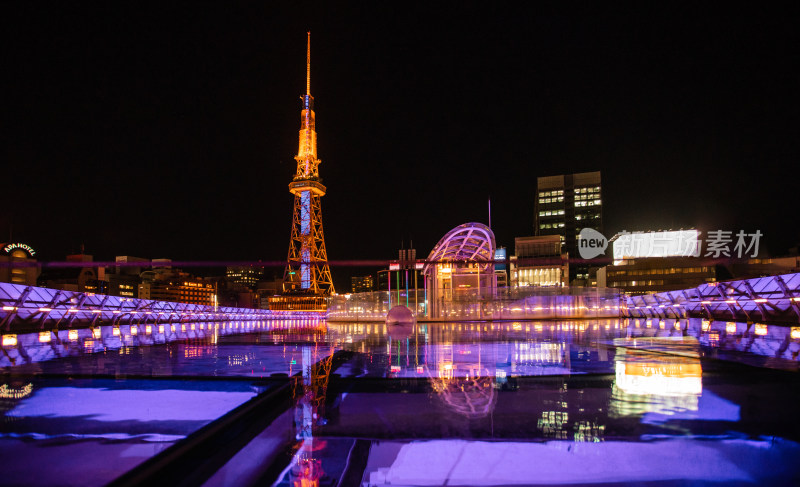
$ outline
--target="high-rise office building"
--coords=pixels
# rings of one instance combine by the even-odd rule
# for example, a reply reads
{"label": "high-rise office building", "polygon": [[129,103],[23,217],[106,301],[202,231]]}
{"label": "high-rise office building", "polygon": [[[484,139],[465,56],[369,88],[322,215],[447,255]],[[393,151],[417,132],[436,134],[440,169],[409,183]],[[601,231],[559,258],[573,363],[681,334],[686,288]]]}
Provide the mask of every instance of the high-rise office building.
{"label": "high-rise office building", "polygon": [[354,293],[370,292],[374,290],[374,278],[370,275],[365,276],[351,276],[351,292]]}
{"label": "high-rise office building", "polygon": [[581,229],[590,228],[603,233],[601,175],[599,171],[591,172],[543,177],[537,178],[537,196],[534,207],[535,235],[557,235],[561,236],[562,250],[567,253],[570,260],[569,270],[571,283],[583,284],[588,280],[590,264],[583,262],[578,253],[578,240]]}
{"label": "high-rise office building", "polygon": [[247,266],[228,266],[226,269],[226,278],[232,283],[252,289],[254,289],[259,281],[263,278],[264,271],[263,267]]}

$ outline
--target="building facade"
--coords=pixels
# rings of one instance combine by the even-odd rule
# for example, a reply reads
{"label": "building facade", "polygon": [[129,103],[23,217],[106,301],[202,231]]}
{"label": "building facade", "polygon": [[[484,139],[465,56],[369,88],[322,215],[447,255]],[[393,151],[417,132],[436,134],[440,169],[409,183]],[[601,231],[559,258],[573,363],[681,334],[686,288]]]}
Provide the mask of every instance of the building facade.
{"label": "building facade", "polygon": [[105,268],[105,275],[104,279],[107,283],[106,290],[109,295],[131,298],[138,298],[139,285],[142,281],[140,276],[144,269],[148,269],[151,264],[150,259],[131,256],[115,256],[116,265]]}
{"label": "building facade", "polygon": [[512,275],[511,282],[513,287],[546,286],[564,286],[568,285],[569,263],[566,253],[562,252],[562,246],[560,236],[556,235],[547,235],[543,236],[515,237],[515,254],[511,260]]}
{"label": "building facade", "polygon": [[601,268],[597,272],[597,287],[608,287],[617,288],[632,295],[655,292],[686,289],[717,280],[717,268],[714,263],[700,258],[679,256],[660,257],[628,259],[617,265],[611,265]]}
{"label": "building facade", "polygon": [[374,290],[374,278],[370,275],[365,276],[351,276],[351,292],[354,293],[370,292]]}
{"label": "building facade", "polygon": [[226,279],[234,284],[248,288],[253,289],[257,287],[258,282],[262,280],[264,275],[264,267],[248,266],[230,266],[226,268]]}
{"label": "building facade", "polygon": [[622,232],[610,239],[614,258],[613,264],[597,270],[597,286],[617,288],[632,295],[693,288],[702,284],[733,279],[745,279],[794,272],[800,268],[800,257],[772,258],[765,257],[747,258],[712,258],[707,256],[707,249],[703,249],[702,232],[696,229],[639,232]]}
{"label": "building facade", "polygon": [[160,301],[165,301],[204,305],[216,305],[216,291],[213,283],[203,278],[195,277],[190,274],[176,269],[166,268],[159,268],[142,272],[142,281],[138,289],[139,298]]}
{"label": "building facade", "polygon": [[591,172],[542,177],[537,178],[537,195],[534,205],[534,232],[536,236],[557,235],[561,238],[562,253],[566,253],[571,262],[569,269],[569,283],[583,285],[588,281],[590,264],[581,261],[578,251],[578,240],[581,229],[590,228],[603,234],[602,197],[601,172]]}

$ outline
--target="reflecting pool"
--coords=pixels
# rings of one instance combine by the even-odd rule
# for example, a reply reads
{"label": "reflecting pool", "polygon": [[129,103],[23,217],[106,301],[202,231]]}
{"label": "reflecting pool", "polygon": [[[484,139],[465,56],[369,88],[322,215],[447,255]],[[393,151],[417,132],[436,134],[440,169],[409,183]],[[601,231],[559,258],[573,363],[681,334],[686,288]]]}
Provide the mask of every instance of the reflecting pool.
{"label": "reflecting pool", "polygon": [[145,325],[46,331],[3,339],[0,388],[0,454],[3,461],[2,485],[135,485],[154,482],[193,485],[636,485],[797,485],[800,480],[800,423],[796,419],[800,390],[797,374],[800,330],[771,325],[695,320],[595,320],[422,323],[412,326],[388,326],[382,323],[239,322],[149,327]]}

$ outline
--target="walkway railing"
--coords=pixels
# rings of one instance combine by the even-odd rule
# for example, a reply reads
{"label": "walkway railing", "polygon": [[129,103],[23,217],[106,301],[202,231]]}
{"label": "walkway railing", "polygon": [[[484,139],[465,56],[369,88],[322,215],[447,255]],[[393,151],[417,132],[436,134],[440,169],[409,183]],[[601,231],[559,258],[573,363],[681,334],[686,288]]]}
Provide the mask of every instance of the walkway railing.
{"label": "walkway railing", "polygon": [[677,317],[703,317],[714,320],[744,321],[749,322],[800,323],[800,272],[759,278],[703,284],[695,288],[629,297],[627,301],[628,316],[649,318],[658,317],[666,318]]}
{"label": "walkway railing", "polygon": [[[620,291],[615,289],[545,287],[541,288],[498,288],[493,293],[463,292],[446,293],[437,306],[437,316],[427,316],[427,302],[421,301],[415,305],[413,298],[414,292],[410,291],[408,306],[420,321],[507,320],[556,319],[581,319],[619,317],[624,313],[625,301]],[[327,317],[328,321],[383,321],[391,306],[398,303],[396,292],[392,292],[391,299],[388,291],[333,296],[329,304]],[[403,293],[399,304],[406,304]]]}
{"label": "walkway railing", "polygon": [[0,283],[0,330],[10,331],[12,326],[26,328],[43,328],[47,326],[62,326],[108,324],[168,323],[263,320],[295,318],[322,317],[325,313],[304,311],[273,311],[269,310],[213,306],[129,298],[89,293],[74,292],[5,283]]}

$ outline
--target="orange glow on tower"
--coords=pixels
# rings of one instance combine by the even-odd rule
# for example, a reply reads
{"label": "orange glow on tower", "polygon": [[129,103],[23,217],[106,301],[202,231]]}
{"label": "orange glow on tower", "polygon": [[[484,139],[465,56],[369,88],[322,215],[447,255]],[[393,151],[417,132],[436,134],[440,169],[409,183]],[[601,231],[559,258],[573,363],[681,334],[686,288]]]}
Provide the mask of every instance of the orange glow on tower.
{"label": "orange glow on tower", "polygon": [[315,126],[315,114],[313,108],[313,98],[310,92],[310,32],[308,33],[306,94],[302,97],[301,126],[299,133],[299,142],[296,174],[289,186],[289,190],[295,197],[292,229],[287,264],[284,276],[283,288],[285,292],[295,291],[316,295],[328,295],[334,292],[324,239],[321,212],[321,197],[326,194],[326,188],[322,183],[318,168],[321,162],[317,156],[317,144]]}

